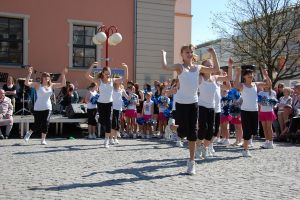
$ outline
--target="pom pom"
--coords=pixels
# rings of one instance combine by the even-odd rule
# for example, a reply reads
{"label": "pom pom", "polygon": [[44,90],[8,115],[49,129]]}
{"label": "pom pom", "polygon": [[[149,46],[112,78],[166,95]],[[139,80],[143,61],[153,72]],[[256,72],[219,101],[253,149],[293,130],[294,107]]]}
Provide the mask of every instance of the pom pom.
{"label": "pom pom", "polygon": [[91,98],[90,101],[92,104],[97,104],[97,101],[100,95],[98,94],[97,94]]}
{"label": "pom pom", "polygon": [[164,115],[167,119],[171,117],[171,110],[170,109],[167,109],[164,111]]}
{"label": "pom pom", "polygon": [[129,101],[124,97],[122,97],[123,103],[123,104],[125,108],[128,107],[129,103]]}
{"label": "pom pom", "polygon": [[240,94],[237,89],[234,88],[232,89],[228,92],[228,98],[234,100],[236,100],[240,98]]}
{"label": "pom pom", "polygon": [[145,119],[142,117],[140,117],[136,119],[137,124],[142,125],[146,124],[145,123]]}

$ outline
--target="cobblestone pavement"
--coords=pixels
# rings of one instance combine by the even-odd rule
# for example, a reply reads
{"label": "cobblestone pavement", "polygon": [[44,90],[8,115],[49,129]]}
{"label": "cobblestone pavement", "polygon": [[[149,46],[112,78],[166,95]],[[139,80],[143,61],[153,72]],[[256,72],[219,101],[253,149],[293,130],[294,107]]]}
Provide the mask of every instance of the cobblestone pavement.
{"label": "cobblestone pavement", "polygon": [[186,161],[188,154],[187,148],[174,147],[174,143],[156,139],[146,140],[139,139],[135,140],[121,140],[119,145],[112,146],[108,149],[103,148],[103,140],[95,140],[77,139],[73,140],[61,139],[49,139],[46,146],[40,145],[40,140],[36,139],[31,140],[27,145],[20,139],[0,140],[0,160],[1,164],[0,181],[0,199],[131,199],[271,199],[300,199],[300,147],[282,143],[272,150],[258,149],[262,142],[255,141],[256,148],[251,150],[253,158],[241,158],[240,148],[234,147],[216,146],[216,157],[197,161],[197,174],[193,177],[186,174]]}

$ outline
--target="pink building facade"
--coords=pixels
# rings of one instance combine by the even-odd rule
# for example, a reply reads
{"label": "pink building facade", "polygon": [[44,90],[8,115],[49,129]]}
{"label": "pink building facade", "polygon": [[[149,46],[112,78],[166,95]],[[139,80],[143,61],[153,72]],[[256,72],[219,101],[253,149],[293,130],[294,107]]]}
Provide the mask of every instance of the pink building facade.
{"label": "pink building facade", "polygon": [[[122,42],[116,46],[109,46],[109,67],[119,67],[124,61],[129,67],[129,79],[137,81],[141,84],[155,80],[163,80],[173,76],[160,70],[160,49],[168,49],[170,62],[175,62],[179,55],[178,50],[182,44],[190,42],[191,38],[191,30],[190,0],[155,0],[151,1],[143,0],[90,0],[86,1],[76,0],[53,1],[49,0],[17,0],[13,1],[7,0],[0,0],[0,72],[9,74],[16,78],[24,78],[28,72],[20,66],[30,64],[37,71],[36,76],[40,76],[40,72],[60,73],[66,66],[70,70],[66,78],[76,84],[78,88],[83,89],[87,87],[89,83],[84,77],[87,67],[95,60],[101,60],[105,55],[105,47],[93,44],[91,39],[100,25],[115,25],[123,37]],[[101,61],[103,67],[105,62]]]}

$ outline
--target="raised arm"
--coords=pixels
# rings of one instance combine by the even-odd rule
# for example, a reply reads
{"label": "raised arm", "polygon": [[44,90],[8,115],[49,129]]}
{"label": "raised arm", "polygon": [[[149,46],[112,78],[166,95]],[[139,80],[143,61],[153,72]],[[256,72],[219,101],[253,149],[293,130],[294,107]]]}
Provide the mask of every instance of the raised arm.
{"label": "raised arm", "polygon": [[232,58],[229,58],[228,63],[228,73],[225,72],[221,75],[220,76],[218,75],[216,79],[217,81],[222,82],[230,83],[230,82],[232,79],[232,70],[233,62]]}
{"label": "raised arm", "polygon": [[179,74],[181,73],[181,69],[180,64],[178,64],[168,65],[167,62],[166,56],[167,52],[165,50],[161,50],[162,65],[162,69],[169,71],[176,71],[178,75]]}
{"label": "raised arm", "polygon": [[240,91],[242,91],[243,88],[242,85],[239,80],[240,80],[241,72],[241,68],[239,67],[237,67],[235,72],[236,72],[235,80],[234,83],[234,87]]}
{"label": "raised arm", "polygon": [[122,67],[124,68],[124,77],[113,78],[113,81],[119,83],[120,85],[123,80],[125,81],[123,82],[127,82],[128,80],[128,67],[126,63],[122,63]]}
{"label": "raised arm", "polygon": [[29,87],[36,87],[34,88],[38,87],[36,83],[31,81],[30,78],[32,74],[33,70],[33,66],[32,68],[31,66],[27,68],[28,72],[28,75],[26,76],[25,83],[24,84]]}
{"label": "raised arm", "polygon": [[268,73],[266,69],[262,68],[261,69],[264,80],[266,80],[266,82],[256,82],[257,86],[263,86],[261,87],[267,86],[271,88],[272,86],[272,82],[268,75]]}
{"label": "raised arm", "polygon": [[89,79],[88,80],[97,84],[97,83],[96,79],[92,76],[91,75],[92,70],[94,67],[95,66],[99,65],[98,64],[98,62],[94,62],[93,65],[92,63],[88,70],[85,74],[85,78]]}
{"label": "raised arm", "polygon": [[61,78],[61,83],[52,83],[52,87],[55,88],[61,88],[66,86],[66,80],[65,75],[68,71],[68,68],[64,68],[64,69],[61,74],[62,80]]}
{"label": "raised arm", "polygon": [[208,48],[208,51],[212,57],[213,64],[213,68],[209,67],[202,66],[200,72],[203,73],[216,73],[220,71],[220,67],[218,59],[216,54],[214,48]]}

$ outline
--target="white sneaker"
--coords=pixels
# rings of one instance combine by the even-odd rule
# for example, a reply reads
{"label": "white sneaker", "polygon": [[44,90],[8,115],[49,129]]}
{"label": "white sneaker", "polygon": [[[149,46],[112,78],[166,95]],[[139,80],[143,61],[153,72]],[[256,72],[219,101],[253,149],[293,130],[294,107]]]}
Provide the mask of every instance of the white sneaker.
{"label": "white sneaker", "polygon": [[24,141],[27,143],[29,140],[32,133],[32,131],[30,130],[28,131],[27,131],[24,137]]}
{"label": "white sneaker", "polygon": [[119,143],[118,139],[114,139],[114,143],[116,144],[120,144]]}
{"label": "white sneaker", "polygon": [[107,148],[109,148],[109,139],[105,139],[104,143],[104,147]]}
{"label": "white sneaker", "polygon": [[47,144],[45,140],[44,138],[41,142],[41,145],[47,145]]}
{"label": "white sneaker", "polygon": [[243,150],[242,153],[243,157],[252,157],[252,155],[251,155],[249,150]]}
{"label": "white sneaker", "polygon": [[137,134],[133,134],[133,139],[136,139],[137,138]]}
{"label": "white sneaker", "polygon": [[222,140],[220,138],[216,137],[215,137],[213,141],[213,143],[218,143]]}
{"label": "white sneaker", "polygon": [[218,139],[217,143],[219,144],[223,144],[225,139],[223,137],[222,139]]}
{"label": "white sneaker", "polygon": [[187,162],[187,173],[190,175],[195,175],[196,173],[196,169],[195,164],[196,166],[194,159],[193,161],[189,160]]}
{"label": "white sneaker", "polygon": [[207,159],[209,156],[209,152],[208,147],[203,147],[202,152],[202,157],[203,159]]}
{"label": "white sneaker", "polygon": [[92,134],[92,139],[97,139],[97,137],[95,133]]}
{"label": "white sneaker", "polygon": [[93,135],[91,134],[89,134],[88,137],[88,139],[93,139]]}
{"label": "white sneaker", "polygon": [[109,143],[110,145],[114,145],[115,143],[114,144],[114,139],[109,139]]}
{"label": "white sneaker", "polygon": [[230,144],[229,139],[224,139],[222,144],[227,146],[228,145]]}
{"label": "white sneaker", "polygon": [[183,146],[183,142],[180,140],[179,139],[176,143],[176,146],[182,148]]}
{"label": "white sneaker", "polygon": [[273,145],[273,140],[272,142],[269,142],[269,147],[268,145],[269,149],[274,149],[275,147],[274,143]]}
{"label": "white sneaker", "polygon": [[213,155],[211,155],[212,157],[215,153],[215,150],[213,146],[213,143],[211,143],[208,148],[209,148],[209,153]]}
{"label": "white sneaker", "polygon": [[202,153],[203,149],[204,148],[202,144],[198,146],[197,147],[195,154],[196,159],[197,158],[201,158],[202,157]]}
{"label": "white sneaker", "polygon": [[253,142],[249,142],[248,145],[249,148],[254,148],[254,146]]}
{"label": "white sneaker", "polygon": [[259,146],[264,149],[268,149],[268,144],[270,143],[266,141],[263,145]]}

